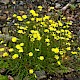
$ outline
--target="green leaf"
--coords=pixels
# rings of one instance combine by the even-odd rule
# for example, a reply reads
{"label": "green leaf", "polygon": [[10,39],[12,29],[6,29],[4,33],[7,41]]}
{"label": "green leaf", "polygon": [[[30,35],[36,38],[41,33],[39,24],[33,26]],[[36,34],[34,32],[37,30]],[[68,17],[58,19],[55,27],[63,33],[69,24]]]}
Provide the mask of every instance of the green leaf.
{"label": "green leaf", "polygon": [[8,80],[8,77],[6,76],[0,75],[0,80]]}

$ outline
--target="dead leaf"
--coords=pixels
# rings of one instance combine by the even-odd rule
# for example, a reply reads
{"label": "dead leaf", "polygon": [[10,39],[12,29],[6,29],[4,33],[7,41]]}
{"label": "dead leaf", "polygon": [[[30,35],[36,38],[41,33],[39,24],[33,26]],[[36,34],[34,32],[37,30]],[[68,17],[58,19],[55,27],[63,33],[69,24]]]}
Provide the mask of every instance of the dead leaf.
{"label": "dead leaf", "polygon": [[12,76],[8,75],[8,79],[10,80],[14,80]]}

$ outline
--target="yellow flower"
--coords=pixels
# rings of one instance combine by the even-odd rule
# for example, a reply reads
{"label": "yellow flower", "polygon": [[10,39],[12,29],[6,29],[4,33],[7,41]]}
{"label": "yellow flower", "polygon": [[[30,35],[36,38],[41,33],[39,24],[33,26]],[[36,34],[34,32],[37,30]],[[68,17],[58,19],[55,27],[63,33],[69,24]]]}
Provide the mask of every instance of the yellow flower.
{"label": "yellow flower", "polygon": [[39,10],[40,9],[44,8],[42,6],[38,6]]}
{"label": "yellow flower", "polygon": [[79,50],[80,50],[80,47],[76,48]]}
{"label": "yellow flower", "polygon": [[78,53],[74,51],[70,52],[73,54],[77,54]]}
{"label": "yellow flower", "polygon": [[43,21],[48,20],[49,20],[50,16],[46,16],[46,14],[43,18]]}
{"label": "yellow flower", "polygon": [[35,34],[34,32],[33,37],[33,38],[37,38],[38,37],[36,32]]}
{"label": "yellow flower", "polygon": [[0,43],[2,44],[4,42],[3,39]]}
{"label": "yellow flower", "polygon": [[0,35],[2,33],[0,30]]}
{"label": "yellow flower", "polygon": [[25,19],[27,18],[27,15],[22,15],[22,18]]}
{"label": "yellow flower", "polygon": [[36,18],[31,18],[31,21],[34,21],[35,19]]}
{"label": "yellow flower", "polygon": [[35,16],[38,16],[40,14],[37,13],[35,13],[31,15]]}
{"label": "yellow flower", "polygon": [[17,16],[18,21],[23,21],[23,18],[21,16]]}
{"label": "yellow flower", "polygon": [[60,31],[58,30],[55,32],[60,33]]}
{"label": "yellow flower", "polygon": [[46,38],[45,41],[46,42],[50,42],[50,39]]}
{"label": "yellow flower", "polygon": [[30,10],[30,13],[35,13],[35,11],[34,10]]}
{"label": "yellow flower", "polygon": [[47,43],[47,46],[50,46],[50,43]]}
{"label": "yellow flower", "polygon": [[59,52],[59,48],[52,48],[52,50],[51,48],[52,52],[58,53]]}
{"label": "yellow flower", "polygon": [[72,22],[69,21],[65,24],[72,25]]}
{"label": "yellow flower", "polygon": [[24,27],[20,26],[19,29],[24,29]]}
{"label": "yellow flower", "polygon": [[44,56],[40,56],[39,58],[40,60],[44,60]]}
{"label": "yellow flower", "polygon": [[33,33],[36,31],[32,30],[29,32]]}
{"label": "yellow flower", "polygon": [[15,59],[19,57],[18,54],[14,54],[12,57],[12,59]]}
{"label": "yellow flower", "polygon": [[12,48],[11,48],[7,51],[12,52],[15,50]]}
{"label": "yellow flower", "polygon": [[60,51],[60,53],[62,56],[65,52],[64,51]]}
{"label": "yellow flower", "polygon": [[60,56],[56,55],[53,57],[58,60],[60,58],[58,57]]}
{"label": "yellow flower", "polygon": [[20,46],[24,46],[24,43],[20,43]]}
{"label": "yellow flower", "polygon": [[17,16],[17,19],[22,18],[21,16]]}
{"label": "yellow flower", "polygon": [[36,29],[36,26],[35,25],[32,27]]}
{"label": "yellow flower", "polygon": [[30,24],[30,21],[27,21],[26,24]]}
{"label": "yellow flower", "polygon": [[12,37],[12,42],[16,42],[17,40],[17,38],[16,37]]}
{"label": "yellow flower", "polygon": [[71,44],[68,42],[65,44],[70,46]]}
{"label": "yellow flower", "polygon": [[4,44],[4,46],[7,46],[7,44]]}
{"label": "yellow flower", "polygon": [[39,37],[38,35],[37,40],[39,40],[40,42],[41,38],[40,35]]}
{"label": "yellow flower", "polygon": [[23,21],[23,18],[21,16],[17,16],[18,21]]}
{"label": "yellow flower", "polygon": [[38,8],[41,12],[43,7],[42,6],[38,6]]}
{"label": "yellow flower", "polygon": [[53,23],[53,20],[50,19],[49,22],[52,23]]}
{"label": "yellow flower", "polygon": [[31,42],[35,41],[35,38],[31,38],[30,40]]}
{"label": "yellow flower", "polygon": [[50,30],[46,29],[43,31],[49,33],[49,31]]}
{"label": "yellow flower", "polygon": [[0,48],[0,51],[4,51],[6,49],[4,48]]}
{"label": "yellow flower", "polygon": [[49,29],[50,31],[54,31],[54,28],[50,26]]}
{"label": "yellow flower", "polygon": [[14,24],[15,26],[19,26],[19,24],[15,22]]}
{"label": "yellow flower", "polygon": [[29,72],[29,74],[33,74],[34,70],[33,72],[33,69],[30,69]]}
{"label": "yellow flower", "polygon": [[39,49],[35,48],[35,51],[41,51]]}
{"label": "yellow flower", "polygon": [[18,45],[17,43],[16,47],[17,49],[21,49],[22,48],[19,43]]}
{"label": "yellow flower", "polygon": [[23,48],[21,47],[19,50],[19,52],[23,52]]}
{"label": "yellow flower", "polygon": [[66,50],[71,50],[71,47],[67,47]]}
{"label": "yellow flower", "polygon": [[18,15],[14,14],[13,13],[13,17],[16,17]]}
{"label": "yellow flower", "polygon": [[3,55],[3,57],[6,57],[10,55],[6,52],[4,52]]}
{"label": "yellow flower", "polygon": [[58,65],[61,65],[61,62],[59,61],[57,61]]}
{"label": "yellow flower", "polygon": [[61,21],[58,21],[58,25],[60,26],[64,26],[63,25]]}
{"label": "yellow flower", "polygon": [[50,11],[52,9],[54,9],[54,7],[50,7]]}
{"label": "yellow flower", "polygon": [[67,19],[65,18],[67,17],[62,17],[63,20]]}
{"label": "yellow flower", "polygon": [[29,56],[33,56],[33,53],[31,52],[29,52]]}
{"label": "yellow flower", "polygon": [[23,30],[18,30],[18,33],[23,33]]}

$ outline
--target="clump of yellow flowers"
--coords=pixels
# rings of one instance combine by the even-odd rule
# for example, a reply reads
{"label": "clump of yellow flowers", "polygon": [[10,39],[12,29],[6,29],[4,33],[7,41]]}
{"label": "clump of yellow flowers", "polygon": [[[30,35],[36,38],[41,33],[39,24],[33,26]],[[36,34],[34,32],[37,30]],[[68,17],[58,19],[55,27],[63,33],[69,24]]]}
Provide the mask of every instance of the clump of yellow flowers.
{"label": "clump of yellow flowers", "polygon": [[[15,66],[16,69],[17,65],[19,67],[15,70],[19,71],[22,70],[21,71],[25,73],[23,70],[27,71],[26,74],[30,73],[29,74],[30,76],[35,74],[35,71],[44,69],[42,70],[49,71],[50,73],[51,69],[53,73],[54,72],[53,70],[55,66],[58,67],[65,66],[63,65],[67,55],[68,57],[70,53],[70,58],[71,56],[80,55],[77,53],[80,53],[80,47],[78,47],[72,51],[72,49],[73,47],[71,42],[70,42],[73,37],[73,35],[69,29],[69,28],[72,24],[72,22],[66,21],[66,20],[65,16],[61,17],[61,19],[59,20],[54,20],[53,16],[49,15],[45,14],[47,15],[40,14],[43,10],[44,9],[43,6],[38,6],[36,10],[31,9],[28,14],[30,15],[25,14],[21,15],[13,14],[14,19],[16,19],[16,23],[14,23],[15,30],[16,32],[7,46],[6,52],[3,51],[5,51],[5,47],[0,48],[0,52],[4,52],[3,53],[2,57],[6,59],[8,58],[9,59],[8,62],[11,58],[11,61],[7,63],[9,63],[10,64],[9,67],[12,63],[12,65],[15,65],[13,68],[14,69]],[[50,6],[50,11],[54,11],[55,14],[55,10],[53,6],[51,8]],[[0,44],[2,44],[5,42],[1,41],[0,40]],[[20,69],[20,70],[16,70],[18,69]],[[52,69],[49,68],[51,67]]]}

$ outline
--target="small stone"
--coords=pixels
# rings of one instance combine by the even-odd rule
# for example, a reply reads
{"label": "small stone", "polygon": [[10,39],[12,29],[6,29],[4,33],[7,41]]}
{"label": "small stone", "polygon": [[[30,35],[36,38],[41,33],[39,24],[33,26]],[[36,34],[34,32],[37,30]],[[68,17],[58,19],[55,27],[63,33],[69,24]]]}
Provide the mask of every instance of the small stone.
{"label": "small stone", "polygon": [[9,2],[9,0],[0,0],[1,3],[8,4]]}
{"label": "small stone", "polygon": [[37,77],[38,80],[45,78],[46,78],[46,74],[44,70],[40,71],[35,71],[35,73]]}
{"label": "small stone", "polygon": [[14,80],[12,76],[8,75],[8,79],[10,80]]}
{"label": "small stone", "polygon": [[80,0],[77,0],[77,2],[80,2]]}
{"label": "small stone", "polygon": [[62,6],[58,3],[56,3],[55,8],[60,8]]}

